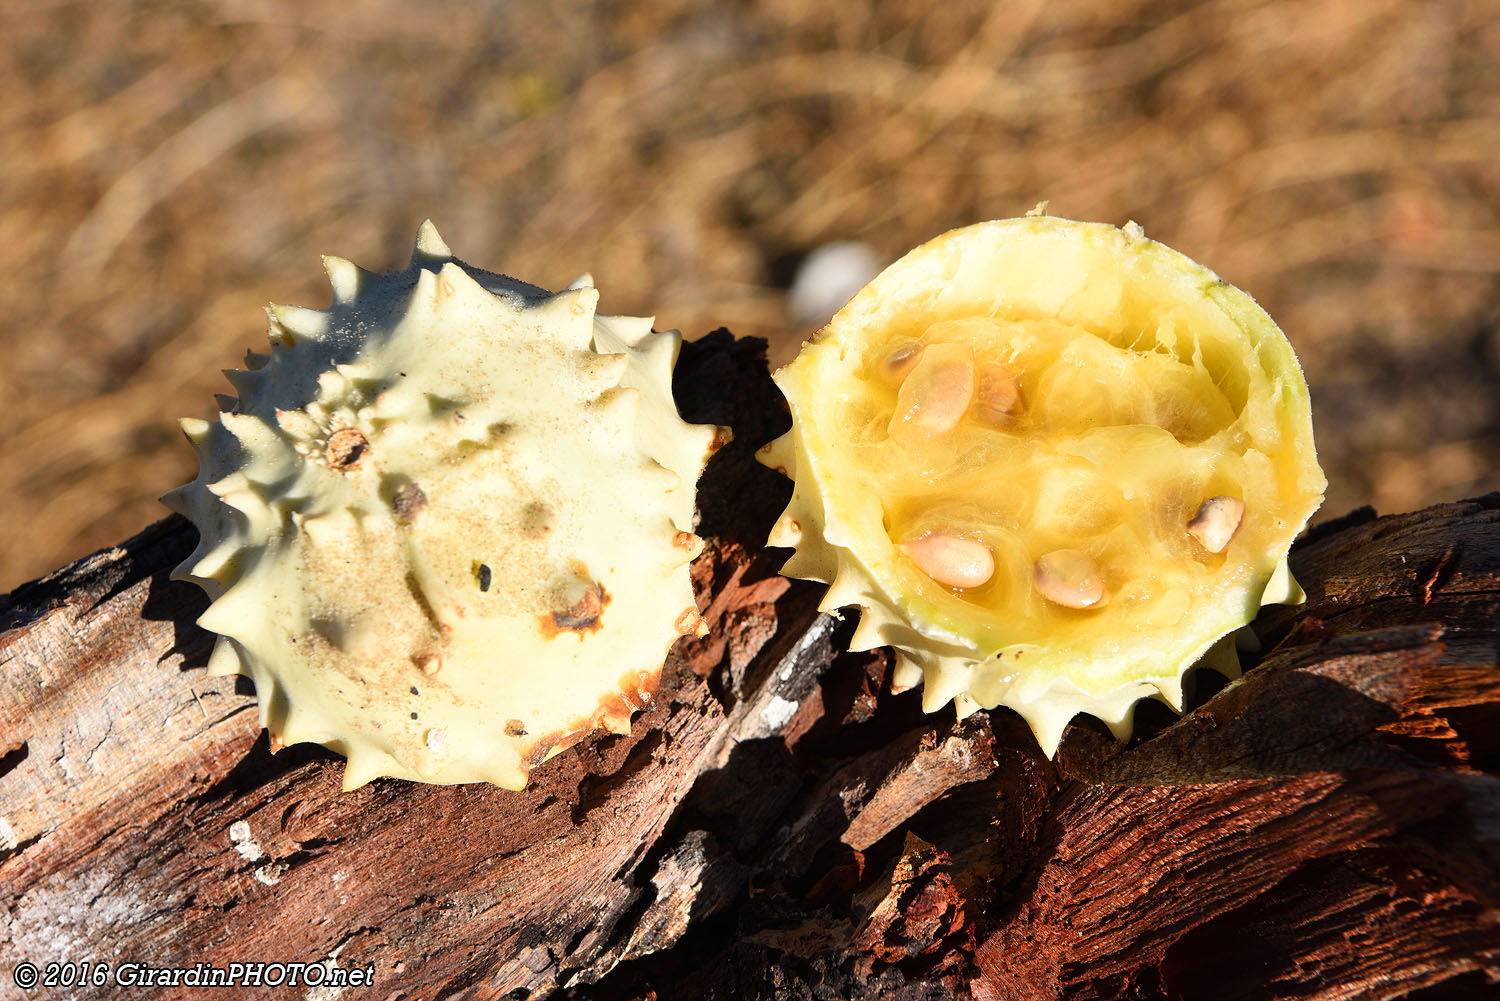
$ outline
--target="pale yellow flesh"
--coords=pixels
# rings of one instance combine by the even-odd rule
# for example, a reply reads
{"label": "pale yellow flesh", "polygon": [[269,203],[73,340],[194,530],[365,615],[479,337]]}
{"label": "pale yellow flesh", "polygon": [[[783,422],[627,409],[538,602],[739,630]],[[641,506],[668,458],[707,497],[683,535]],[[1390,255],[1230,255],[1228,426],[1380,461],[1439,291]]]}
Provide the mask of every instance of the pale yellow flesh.
{"label": "pale yellow flesh", "polygon": [[[913,573],[909,582],[936,600],[960,603],[972,614],[971,625],[993,647],[1042,642],[1062,630],[1096,642],[1142,630],[1176,627],[1199,604],[1226,589],[1243,587],[1255,561],[1236,557],[1265,550],[1275,531],[1274,459],[1254,447],[1246,423],[1203,366],[1166,353],[1121,348],[1087,331],[1049,321],[973,319],[935,323],[918,338],[925,345],[961,344],[971,351],[975,366],[1000,360],[1016,370],[1025,402],[1008,427],[996,427],[973,405],[953,430],[932,433],[908,426],[887,434],[881,420],[899,412],[895,391],[878,378],[855,377],[847,410],[856,429],[851,458],[882,502],[888,536],[897,543],[929,533],[953,534],[982,541],[994,555],[998,570],[986,584],[941,595]],[[1033,585],[1033,567],[1047,552],[1081,548],[1102,568],[1110,601],[1082,615],[1042,597]],[[1208,553],[1186,529],[1204,499],[1221,494],[1241,495],[1250,513],[1226,556]],[[885,343],[874,341],[861,369],[868,373],[884,360]]]}
{"label": "pale yellow flesh", "polygon": [[[1291,541],[1319,502],[1324,484],[1314,458],[1305,384],[1286,340],[1250,299],[1166,247],[1114,228],[1042,218],[991,223],[956,231],[915,251],[874,281],[777,377],[792,406],[795,428],[776,455],[797,481],[797,495],[771,542],[799,547],[787,571],[833,582],[827,605],[857,603],[865,609],[859,644],[891,643],[925,673],[929,707],[960,695],[986,707],[1006,703],[1059,732],[1056,715],[1084,710],[1117,713],[1151,689],[1175,692],[1182,672],[1220,637],[1248,621],[1261,602],[1295,594],[1279,570]],[[993,554],[995,573],[978,586],[948,587],[912,558],[911,540],[939,536],[978,540]],[[1075,550],[1100,570],[1105,597],[1087,607],[1066,607],[1037,587],[1037,565],[1049,553]],[[1203,502],[1218,495],[1244,501],[1244,518],[1223,553],[1210,553],[1186,528]],[[1014,377],[1019,393],[984,391],[986,372]],[[953,367],[972,365],[974,393],[956,419],[951,399],[963,400],[968,385]]]}

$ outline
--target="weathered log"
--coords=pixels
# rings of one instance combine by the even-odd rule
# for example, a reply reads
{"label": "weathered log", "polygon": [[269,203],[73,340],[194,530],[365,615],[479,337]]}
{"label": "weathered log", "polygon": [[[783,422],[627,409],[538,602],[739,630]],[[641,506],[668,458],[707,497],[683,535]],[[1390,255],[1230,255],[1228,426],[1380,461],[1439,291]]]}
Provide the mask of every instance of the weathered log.
{"label": "weathered log", "polygon": [[[15,964],[103,962],[114,972],[274,961],[373,971],[374,988],[283,985],[243,996],[314,998],[677,997],[1280,998],[1490,997],[1500,981],[1500,496],[1379,519],[1362,512],[1302,540],[1292,562],[1310,597],[1299,609],[1267,609],[1256,625],[1268,651],[1233,685],[1200,671],[1198,696],[1185,718],[1147,705],[1129,745],[1081,718],[1049,762],[1012,712],[923,716],[916,693],[888,694],[889,655],[839,653],[852,625],[815,612],[820,588],[780,578],[761,543],[789,488],[751,453],[786,425],[758,345],[719,333],[684,348],[676,389],[688,419],[733,425],[737,441],[716,456],[700,488],[701,532],[711,544],[693,570],[710,635],[678,645],[655,701],[626,737],[597,736],[539,768],[525,793],[380,780],[354,793],[339,793],[340,762],[319,747],[270,749],[247,682],[203,677],[210,638],[193,624],[205,599],[167,575],[192,548],[193,528],[175,517],[0,600],[0,886],[0,994],[11,996]],[[113,997],[116,986],[39,989],[41,997]],[[153,987],[153,997],[202,997],[201,987]]]}

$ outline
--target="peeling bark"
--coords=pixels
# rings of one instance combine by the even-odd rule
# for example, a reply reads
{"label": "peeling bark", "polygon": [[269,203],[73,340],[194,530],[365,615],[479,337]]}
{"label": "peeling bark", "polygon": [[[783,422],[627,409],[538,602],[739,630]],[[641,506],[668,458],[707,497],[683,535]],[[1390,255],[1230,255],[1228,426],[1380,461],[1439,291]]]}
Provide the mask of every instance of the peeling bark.
{"label": "peeling bark", "polygon": [[[1255,626],[1267,650],[1234,685],[1203,671],[1185,717],[1146,705],[1129,745],[1080,718],[1049,762],[1012,712],[923,716],[916,693],[888,694],[889,654],[841,654],[852,626],[815,612],[820,588],[779,578],[762,542],[789,484],[753,462],[753,449],[786,426],[757,344],[716,334],[684,348],[676,386],[687,418],[734,426],[735,442],[716,455],[700,488],[701,534],[710,542],[693,573],[709,635],[677,645],[655,701],[625,737],[597,736],[540,767],[526,792],[381,781],[340,794],[338,759],[317,746],[271,751],[245,680],[204,678],[210,637],[192,624],[206,605],[200,591],[167,575],[192,549],[193,529],[176,517],[0,599],[0,848],[2,992],[16,962],[133,962],[162,967],[281,961],[373,969],[376,986],[343,996],[449,998],[1270,998],[1492,997],[1500,980],[1500,496],[1381,519],[1363,511],[1317,530],[1294,550],[1293,567],[1310,596],[1304,607],[1265,610]],[[340,997],[282,985],[264,997]],[[37,996],[113,997],[110,986]],[[199,997],[202,988],[165,987],[152,997]]]}

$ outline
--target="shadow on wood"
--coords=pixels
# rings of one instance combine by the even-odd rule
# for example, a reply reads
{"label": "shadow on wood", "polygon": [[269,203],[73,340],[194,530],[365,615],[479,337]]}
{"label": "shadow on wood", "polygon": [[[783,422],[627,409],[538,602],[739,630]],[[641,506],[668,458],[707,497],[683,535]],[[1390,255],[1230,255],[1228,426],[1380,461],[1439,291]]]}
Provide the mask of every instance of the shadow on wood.
{"label": "shadow on wood", "polygon": [[[353,793],[339,793],[340,761],[317,746],[271,750],[244,680],[204,678],[210,637],[192,623],[205,607],[201,592],[166,576],[192,549],[192,527],[176,517],[0,599],[0,876],[6,891],[0,934],[7,963],[96,960],[164,967],[279,961],[374,970],[374,997],[783,998],[1141,998],[1490,997],[1500,979],[1500,780],[1500,496],[1381,519],[1363,512],[1310,534],[1293,553],[1307,605],[1266,609],[1255,626],[1267,650],[1237,684],[1204,675],[1186,717],[1144,709],[1136,739],[1122,746],[1088,718],[1074,722],[1055,761],[1046,760],[1013,712],[923,716],[916,693],[888,693],[889,654],[840,654],[851,626],[815,612],[820,588],[780,578],[761,542],[790,485],[753,462],[753,450],[787,425],[758,344],[718,332],[684,348],[676,385],[685,417],[734,426],[736,442],[716,455],[700,488],[701,531],[711,542],[693,574],[710,635],[675,648],[656,699],[627,737],[597,736],[540,767],[526,792],[377,781]],[[266,997],[334,997],[287,984],[265,990]],[[154,997],[199,997],[201,988],[156,987]]]}

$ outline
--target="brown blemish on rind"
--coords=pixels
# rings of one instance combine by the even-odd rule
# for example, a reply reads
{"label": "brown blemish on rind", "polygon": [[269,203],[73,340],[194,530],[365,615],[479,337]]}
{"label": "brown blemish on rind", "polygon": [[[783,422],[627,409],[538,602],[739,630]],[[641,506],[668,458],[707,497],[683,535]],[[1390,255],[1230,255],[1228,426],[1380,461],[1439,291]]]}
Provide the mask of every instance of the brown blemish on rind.
{"label": "brown blemish on rind", "polygon": [[695,607],[689,607],[678,616],[674,623],[674,627],[680,635],[687,636],[687,635],[704,636],[707,632],[707,626]]}
{"label": "brown blemish on rind", "polygon": [[660,683],[661,667],[651,671],[625,672],[617,682],[617,690],[601,695],[593,714],[575,717],[566,728],[537,738],[535,744],[525,757],[525,763],[528,770],[535,767],[556,751],[560,751],[576,743],[592,732],[601,728],[605,720],[628,721],[632,714],[650,703]]}
{"label": "brown blemish on rind", "polygon": [[587,589],[581,599],[564,612],[553,612],[551,618],[558,630],[568,630],[580,633],[587,632],[596,632],[600,627],[603,608],[610,601],[610,596],[599,582],[594,582],[591,588]]}
{"label": "brown blemish on rind", "polygon": [[517,719],[511,719],[506,721],[504,731],[507,736],[517,737],[527,735],[527,731],[522,721]]}
{"label": "brown blemish on rind", "polygon": [[[618,683],[622,698],[633,711],[643,708],[650,703],[659,684],[662,669],[658,668],[653,671],[628,672],[622,675]],[[635,701],[631,699],[633,693]]]}
{"label": "brown blemish on rind", "polygon": [[694,548],[698,540],[694,534],[684,531],[677,531],[674,535],[673,542],[676,547],[686,550],[690,550]]}
{"label": "brown blemish on rind", "polygon": [[407,483],[399,488],[395,493],[392,499],[392,508],[399,520],[403,522],[412,522],[418,513],[426,507],[427,501],[425,493],[414,483]]}
{"label": "brown blemish on rind", "polygon": [[588,733],[588,727],[583,727],[555,733],[537,739],[531,750],[525,755],[524,762],[526,770],[529,771],[544,761],[554,749],[561,750],[575,743]]}
{"label": "brown blemish on rind", "polygon": [[344,428],[330,435],[325,448],[325,458],[330,468],[340,471],[356,468],[369,450],[369,442],[363,432],[356,428]]}
{"label": "brown blemish on rind", "polygon": [[583,594],[565,610],[551,612],[541,616],[542,633],[550,639],[565,631],[581,635],[596,632],[601,628],[603,610],[612,598],[600,583],[592,579],[586,566],[577,560],[572,560],[568,568],[584,586]]}
{"label": "brown blemish on rind", "polygon": [[659,668],[655,673],[642,671],[623,674],[617,682],[617,691],[607,693],[600,697],[598,707],[590,719],[591,729],[608,728],[612,730],[627,728],[634,713],[648,704],[659,680],[660,674]]}
{"label": "brown blemish on rind", "polygon": [[726,446],[733,440],[733,434],[731,428],[724,426],[713,426],[713,435],[709,445],[708,451],[713,454]]}

